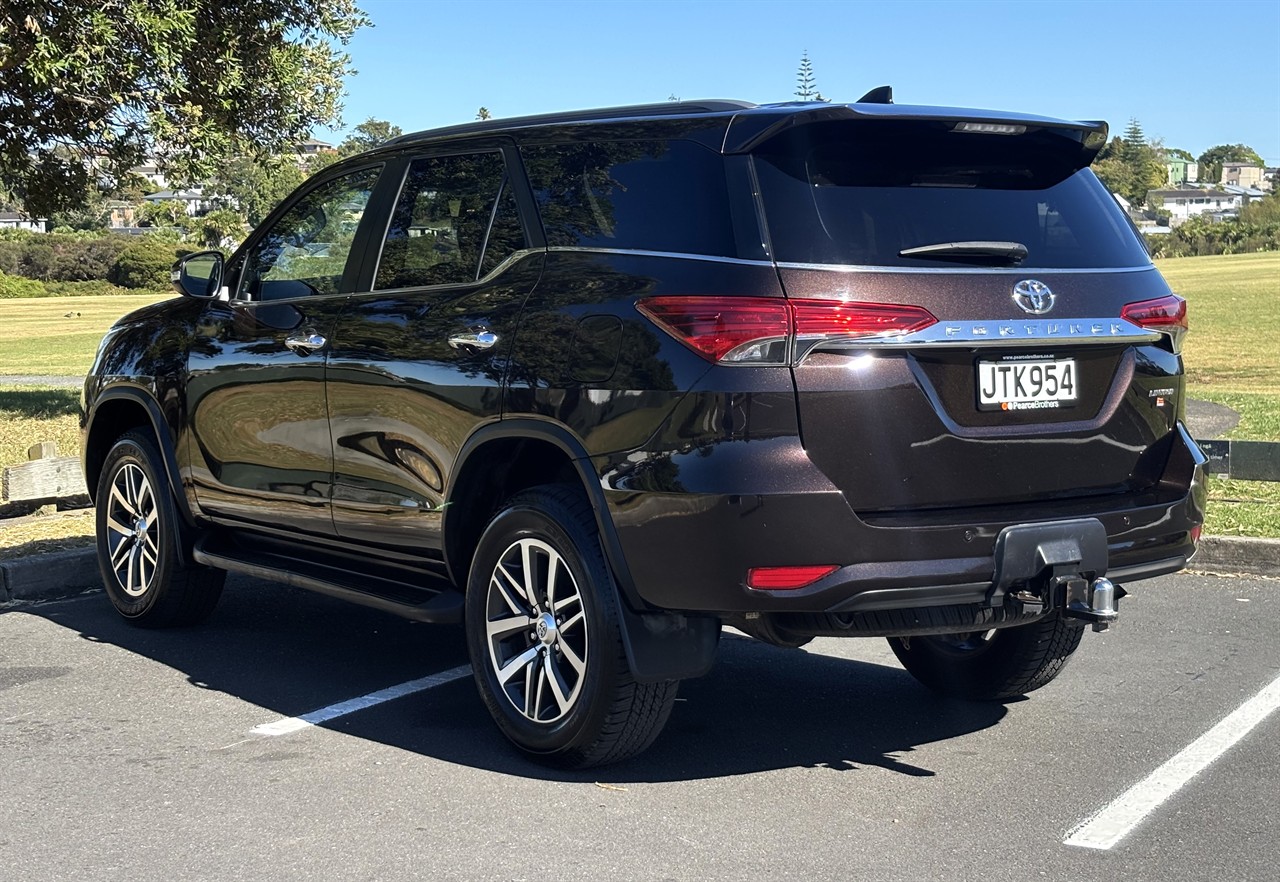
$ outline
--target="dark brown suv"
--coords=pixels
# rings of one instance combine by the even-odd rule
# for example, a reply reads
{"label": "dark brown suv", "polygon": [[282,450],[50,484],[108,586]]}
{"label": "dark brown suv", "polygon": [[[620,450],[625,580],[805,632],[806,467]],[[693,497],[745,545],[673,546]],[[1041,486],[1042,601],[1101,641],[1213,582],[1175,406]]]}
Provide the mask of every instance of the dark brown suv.
{"label": "dark brown suv", "polygon": [[522,750],[568,767],[618,761],[647,747],[670,714],[679,681],[710,669],[723,624],[786,647],[820,636],[886,636],[906,669],[935,691],[992,700],[1036,690],[1057,675],[1090,623],[1099,630],[1115,620],[1121,583],[1180,570],[1194,551],[1203,512],[1202,456],[1182,425],[1185,306],[1154,269],[1131,223],[1087,167],[1106,138],[1106,125],[994,112],[894,105],[880,89],[855,104],[674,103],[482,122],[410,135],[325,170],[288,198],[234,254],[197,253],[174,268],[181,297],[125,316],[106,336],[85,386],[84,468],[97,502],[101,568],[111,602],[138,625],[187,625],[210,614],[228,569],[279,580],[429,622],[463,622],[479,693],[502,731]]}

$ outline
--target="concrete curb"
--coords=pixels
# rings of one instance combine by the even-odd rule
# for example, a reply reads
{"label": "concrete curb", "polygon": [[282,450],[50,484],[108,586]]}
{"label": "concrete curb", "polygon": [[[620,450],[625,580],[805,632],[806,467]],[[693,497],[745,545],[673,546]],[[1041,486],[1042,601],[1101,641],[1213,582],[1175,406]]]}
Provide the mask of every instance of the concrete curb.
{"label": "concrete curb", "polygon": [[1197,553],[1189,564],[1191,569],[1235,573],[1245,573],[1280,577],[1280,539],[1205,536],[1200,540]]}
{"label": "concrete curb", "polygon": [[[39,555],[0,562],[0,603],[15,601],[47,601],[75,596],[88,589],[102,587],[94,547]],[[1203,537],[1196,555],[1190,565],[1190,569],[1229,573],[1244,573],[1280,577],[1280,539],[1265,539],[1241,537]]]}
{"label": "concrete curb", "polygon": [[36,555],[0,562],[0,602],[53,600],[76,595],[89,588],[100,588],[102,584],[94,547]]}

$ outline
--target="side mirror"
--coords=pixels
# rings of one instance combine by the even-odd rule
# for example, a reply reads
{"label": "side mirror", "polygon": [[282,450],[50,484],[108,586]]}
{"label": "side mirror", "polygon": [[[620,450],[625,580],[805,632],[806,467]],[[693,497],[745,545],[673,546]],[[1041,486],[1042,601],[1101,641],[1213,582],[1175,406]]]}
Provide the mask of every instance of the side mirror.
{"label": "side mirror", "polygon": [[216,297],[221,290],[223,273],[224,258],[220,251],[205,251],[188,255],[175,263],[171,272],[171,279],[175,288],[180,294],[199,299],[208,299]]}

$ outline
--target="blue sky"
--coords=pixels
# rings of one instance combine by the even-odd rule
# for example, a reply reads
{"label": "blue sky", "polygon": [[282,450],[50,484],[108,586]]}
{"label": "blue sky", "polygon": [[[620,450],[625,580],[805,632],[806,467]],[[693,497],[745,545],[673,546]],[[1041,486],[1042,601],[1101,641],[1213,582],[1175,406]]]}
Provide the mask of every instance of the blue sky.
{"label": "blue sky", "polygon": [[[1136,116],[1147,135],[1198,155],[1213,144],[1246,143],[1274,166],[1280,163],[1280,0],[1222,0],[1216,3],[1149,0],[981,2],[976,0],[872,2],[855,0],[553,0],[361,0],[376,27],[361,31],[347,48],[359,73],[349,79],[344,122],[349,127],[372,115],[412,131],[471,120],[482,104],[496,117],[679,98],[737,98],[760,103],[793,99],[799,57],[807,49],[821,93],[837,101],[853,101],[874,85],[892,84],[897,102],[1017,110],[1067,118],[1107,120],[1118,133]],[[341,133],[317,132],[323,140],[340,140]]]}

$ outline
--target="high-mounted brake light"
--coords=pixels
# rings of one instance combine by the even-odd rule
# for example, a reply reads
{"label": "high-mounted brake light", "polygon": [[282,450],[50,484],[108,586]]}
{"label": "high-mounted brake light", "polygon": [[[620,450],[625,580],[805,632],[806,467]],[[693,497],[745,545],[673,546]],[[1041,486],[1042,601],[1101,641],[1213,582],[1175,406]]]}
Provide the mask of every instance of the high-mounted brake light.
{"label": "high-mounted brake light", "polygon": [[1002,124],[971,122],[957,122],[952,131],[971,133],[1014,135],[1022,134],[1027,130],[1025,125]]}
{"label": "high-mounted brake light", "polygon": [[637,309],[668,333],[709,360],[728,364],[783,365],[818,343],[904,335],[933,325],[938,321],[928,310],[917,306],[853,301],[754,297],[672,295],[646,298],[637,302]]}
{"label": "high-mounted brake light", "polygon": [[810,565],[805,566],[763,567],[749,569],[747,573],[747,584],[749,588],[760,590],[788,590],[802,588],[814,583],[836,571],[839,567],[835,565]]}
{"label": "high-mounted brake light", "polygon": [[1121,317],[1147,329],[1164,333],[1170,338],[1174,352],[1180,351],[1183,336],[1187,333],[1189,327],[1186,301],[1177,295],[1171,294],[1160,298],[1130,303],[1124,306],[1121,311]]}

